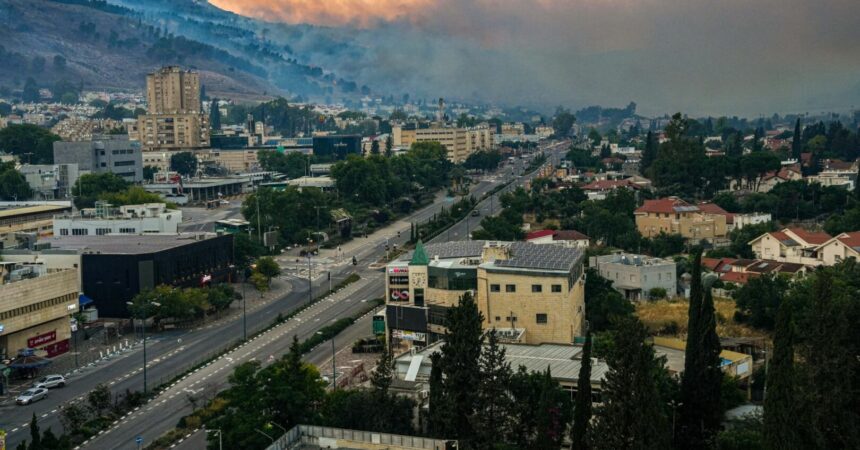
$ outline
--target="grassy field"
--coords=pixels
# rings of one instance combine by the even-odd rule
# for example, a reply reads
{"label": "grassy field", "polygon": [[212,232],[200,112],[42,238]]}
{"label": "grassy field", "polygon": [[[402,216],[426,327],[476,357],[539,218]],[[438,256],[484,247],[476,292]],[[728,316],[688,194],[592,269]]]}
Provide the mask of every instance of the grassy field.
{"label": "grassy field", "polygon": [[[652,333],[682,337],[686,336],[687,330],[688,312],[689,302],[683,298],[650,302],[641,302],[636,305],[636,312],[641,321],[647,326]],[[762,336],[761,332],[741,324],[736,323],[733,319],[736,305],[732,299],[715,298],[715,305],[717,320],[717,331],[720,336],[733,337],[741,337]]]}

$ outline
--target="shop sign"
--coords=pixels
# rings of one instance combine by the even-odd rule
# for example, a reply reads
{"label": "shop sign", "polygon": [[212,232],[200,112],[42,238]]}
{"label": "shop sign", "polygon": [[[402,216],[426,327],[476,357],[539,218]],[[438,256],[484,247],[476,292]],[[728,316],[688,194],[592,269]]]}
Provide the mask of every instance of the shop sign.
{"label": "shop sign", "polygon": [[426,342],[426,333],[416,332],[404,330],[392,330],[392,337],[404,340],[415,341],[419,341]]}
{"label": "shop sign", "polygon": [[395,301],[408,301],[410,297],[409,295],[409,291],[407,290],[400,290],[392,289],[390,295],[392,300]]}
{"label": "shop sign", "polygon": [[58,356],[67,352],[70,350],[70,343],[68,339],[62,341],[45,346],[43,350],[47,351],[47,357],[52,358]]}
{"label": "shop sign", "polygon": [[409,269],[407,268],[409,267],[389,267],[388,269],[388,273],[391,274],[408,274]]}
{"label": "shop sign", "polygon": [[42,345],[52,342],[56,340],[56,331],[52,331],[27,339],[28,347],[32,348],[36,348]]}

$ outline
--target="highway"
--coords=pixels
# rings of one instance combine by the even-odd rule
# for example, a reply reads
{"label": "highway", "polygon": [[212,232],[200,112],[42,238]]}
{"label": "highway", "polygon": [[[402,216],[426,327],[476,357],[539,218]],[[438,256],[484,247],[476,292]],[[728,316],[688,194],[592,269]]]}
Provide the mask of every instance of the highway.
{"label": "highway", "polygon": [[[403,245],[409,238],[410,223],[427,221],[444,206],[448,206],[454,199],[443,199],[365,238],[357,238],[343,246],[344,261],[327,267],[336,281],[356,271],[362,279],[335,295],[334,300],[323,300],[293,318],[170,387],[138,410],[116,423],[113,428],[86,443],[82,448],[113,449],[137,449],[134,439],[138,434],[150,442],[176,425],[178,419],[191,411],[192,405],[190,398],[205,399],[226,387],[228,375],[236,364],[252,359],[266,362],[286,352],[294,335],[304,340],[322,327],[340,318],[351,316],[366,306],[365,300],[382,297],[384,285],[382,272],[368,268],[368,264],[383,257],[385,242]],[[7,446],[12,447],[30,436],[27,425],[34,412],[39,418],[41,429],[53,428],[56,434],[62,431],[59,415],[60,405],[70,401],[80,401],[97,383],[108,383],[113,393],[143,390],[142,357],[138,349],[72,378],[66,388],[53,390],[47,400],[23,407],[9,406],[0,407],[0,426],[8,431]],[[148,342],[148,376],[150,388],[181,373],[213,353],[242,338],[242,315],[214,327],[162,333]],[[279,313],[287,314],[308,301],[307,280],[287,277],[290,287],[284,296],[257,308],[249,308],[248,321],[249,335],[268,326]],[[485,178],[472,187],[472,194],[477,198],[512,178],[510,166],[505,166],[499,173]],[[344,345],[351,344],[350,336],[359,337],[368,333],[369,321],[365,318],[345,331],[337,340]],[[467,221],[474,227],[481,219],[477,217],[469,217],[451,228],[458,236],[451,239],[466,239]],[[326,361],[329,346],[322,345],[306,356],[310,362]],[[314,293],[319,292],[328,281],[319,276],[314,283]],[[479,203],[483,215],[490,214],[490,199]],[[193,218],[194,229],[208,228],[204,220]],[[348,262],[354,254],[361,263],[354,267]],[[434,238],[434,242],[447,239],[446,232]],[[532,176],[528,175],[515,182],[520,185]],[[521,163],[519,159],[513,170],[519,174]],[[335,252],[322,250],[321,258]],[[501,208],[495,198],[495,213]],[[560,146],[550,150],[557,153]]]}

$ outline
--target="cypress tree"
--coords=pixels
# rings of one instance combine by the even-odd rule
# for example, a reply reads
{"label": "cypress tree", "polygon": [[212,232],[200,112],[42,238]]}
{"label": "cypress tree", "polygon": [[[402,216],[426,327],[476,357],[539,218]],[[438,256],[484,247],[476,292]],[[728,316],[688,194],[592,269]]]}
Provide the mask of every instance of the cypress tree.
{"label": "cypress tree", "polygon": [[793,134],[792,147],[792,157],[800,162],[801,155],[802,151],[802,144],[801,129],[800,118],[797,118]]}
{"label": "cypress tree", "polygon": [[571,435],[571,439],[572,443],[571,450],[587,450],[590,448],[587,440],[588,431],[592,413],[591,382],[591,352],[592,346],[591,337],[591,333],[587,331],[585,343],[583,347],[582,360],[577,383],[577,392],[574,407],[574,416]]}
{"label": "cypress tree", "polygon": [[719,430],[722,418],[722,412],[720,404],[723,375],[721,368],[720,354],[722,350],[716,328],[716,317],[712,291],[710,286],[713,280],[705,281],[705,293],[703,299],[700,321],[702,344],[701,355],[703,359],[702,366],[702,383],[700,387],[702,391],[700,411],[703,417],[705,441],[709,441],[714,438]]}
{"label": "cypress tree", "polygon": [[559,449],[564,438],[565,431],[570,420],[570,397],[552,377],[550,368],[548,367],[541,377],[540,388],[540,395],[535,413],[537,417],[536,424],[536,432],[533,443],[528,447],[537,450],[554,450]]}
{"label": "cypress tree", "polygon": [[774,332],[772,356],[769,363],[766,381],[766,396],[764,400],[764,413],[763,422],[765,442],[768,448],[772,450],[782,450],[799,449],[801,445],[797,435],[797,393],[795,389],[796,376],[794,365],[794,340],[789,305],[783,303],[779,308]]}
{"label": "cypress tree", "polygon": [[[210,128],[213,130],[221,130],[221,116],[217,98],[211,101],[210,106],[210,117],[209,115]],[[249,130],[249,133],[253,133],[253,130]]]}
{"label": "cypress tree", "polygon": [[474,428],[476,432],[477,448],[492,448],[494,443],[501,441],[501,438],[508,429],[510,418],[512,402],[509,391],[512,373],[510,365],[505,359],[505,349],[499,345],[497,333],[493,330],[488,333],[487,344],[483,349],[479,360],[480,374],[480,383],[477,387],[478,393],[478,405],[476,409]]}
{"label": "cypress tree", "polygon": [[645,341],[649,337],[646,327],[635,317],[631,316],[618,320],[614,335],[614,346],[606,357],[609,368],[602,386],[603,404],[595,410],[595,419],[591,442],[592,449],[623,450],[629,449],[644,450],[662,450],[671,447],[671,434],[665,399],[661,394],[659,377],[666,377],[662,360],[656,359],[652,345]]}
{"label": "cypress tree", "polygon": [[640,161],[640,173],[645,175],[650,167],[656,159],[658,150],[657,148],[657,144],[652,131],[648,131],[645,144]]}
{"label": "cypress tree", "polygon": [[41,448],[41,435],[37,420],[36,414],[34,412],[29,426],[29,430],[31,435],[31,441],[29,445],[29,449],[37,449],[37,450]]}
{"label": "cypress tree", "polygon": [[384,396],[388,395],[388,390],[393,380],[394,365],[391,353],[387,345],[384,345],[382,354],[381,354],[375,370],[371,376],[371,383],[375,390]]}
{"label": "cypress tree", "polygon": [[447,421],[449,414],[449,408],[443,380],[441,354],[437,352],[431,355],[431,362],[432,366],[429,381],[429,407],[428,426],[430,434],[438,438],[445,438],[445,434],[450,427]]}
{"label": "cypress tree", "polygon": [[478,403],[476,386],[480,384],[480,375],[479,360],[484,340],[482,326],[483,318],[472,295],[467,292],[461,298],[458,306],[450,308],[447,316],[445,342],[441,349],[441,361],[445,396],[449,409],[449,426],[445,431],[446,438],[459,440],[468,448],[475,435],[472,425],[475,408]]}
{"label": "cypress tree", "polygon": [[678,420],[675,439],[676,448],[683,449],[691,449],[702,445],[704,426],[704,417],[700,408],[704,388],[702,384],[705,380],[704,365],[705,341],[702,322],[702,308],[704,300],[704,289],[702,283],[701,250],[697,249],[694,254],[694,259],[691,271],[692,278],[691,282],[688,315],[688,331],[686,343],[684,372],[681,378],[680,396],[682,403]]}

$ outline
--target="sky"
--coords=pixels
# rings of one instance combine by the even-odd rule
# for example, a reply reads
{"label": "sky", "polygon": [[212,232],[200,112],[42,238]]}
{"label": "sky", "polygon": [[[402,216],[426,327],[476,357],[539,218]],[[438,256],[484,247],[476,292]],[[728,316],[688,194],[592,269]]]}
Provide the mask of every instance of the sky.
{"label": "sky", "polygon": [[832,109],[847,110],[860,103],[860,0],[209,0],[215,6],[265,21],[319,25],[354,30],[355,41],[373,53],[366,66],[355,64],[356,78],[406,84],[405,88],[437,92],[442,96],[490,100],[508,104],[584,106],[590,105],[623,106],[634,100],[643,113],[733,114],[755,116],[760,114],[817,112]]}

